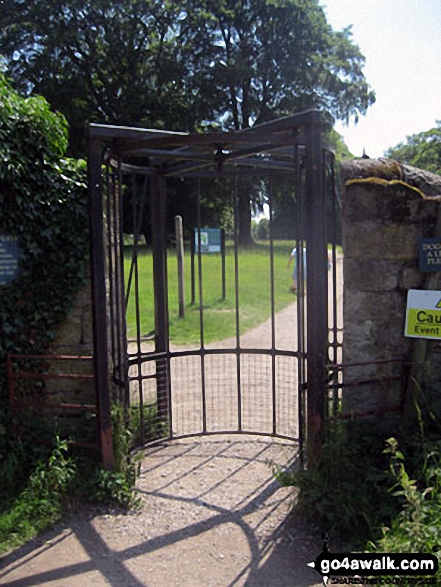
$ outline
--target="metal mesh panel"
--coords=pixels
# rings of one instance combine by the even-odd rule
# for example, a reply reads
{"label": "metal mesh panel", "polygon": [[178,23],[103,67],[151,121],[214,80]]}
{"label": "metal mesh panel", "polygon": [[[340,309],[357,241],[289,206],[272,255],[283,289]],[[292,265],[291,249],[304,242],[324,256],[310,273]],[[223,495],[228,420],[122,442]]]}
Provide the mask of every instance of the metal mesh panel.
{"label": "metal mesh panel", "polygon": [[241,375],[242,419],[242,429],[245,431],[265,433],[271,434],[273,428],[272,379],[272,359],[270,355],[248,354],[241,355]]}
{"label": "metal mesh panel", "polygon": [[189,434],[197,434],[203,431],[202,377],[201,364],[201,357],[197,356],[173,357],[170,362],[171,366],[172,412],[172,420],[173,436],[179,436]]}
{"label": "metal mesh panel", "polygon": [[298,397],[299,396],[298,385],[298,359],[294,357],[284,356],[276,357],[276,378],[277,400],[276,405],[277,425],[276,430],[277,434],[294,438],[298,438],[299,432]]}
{"label": "metal mesh panel", "polygon": [[210,432],[223,431],[234,431],[238,430],[238,404],[237,381],[237,359],[235,355],[229,354],[208,355],[205,359],[206,404],[207,406],[207,429]]}
{"label": "metal mesh panel", "polygon": [[[94,174],[101,173],[99,157],[104,142],[108,142],[104,223],[104,235],[101,222],[94,236],[99,246],[104,237],[107,261],[95,246],[94,267],[99,268],[106,262],[106,284],[100,286],[100,303],[95,306],[95,335],[100,342],[96,366],[98,386],[105,400],[108,373],[97,367],[109,363],[117,399],[139,411],[142,430],[152,420],[154,429],[172,437],[226,431],[279,435],[303,439],[304,423],[299,425],[298,388],[308,381],[308,414],[320,416],[307,424],[314,446],[315,422],[323,419],[326,359],[336,363],[341,360],[342,321],[340,316],[341,296],[337,286],[341,269],[341,255],[335,247],[340,242],[337,223],[339,215],[338,196],[335,190],[334,160],[323,153],[320,132],[321,118],[317,112],[311,111],[238,133],[226,134],[219,146],[219,136],[184,135],[136,129],[94,126]],[[202,253],[198,250],[196,267],[193,253],[192,302],[200,306],[198,344],[176,346],[168,331],[173,325],[171,286],[173,282],[167,267],[167,247],[171,209],[165,183],[175,177],[198,180],[192,196],[197,209],[189,210],[191,233],[209,224],[203,213],[211,194],[211,182],[221,179],[234,207],[233,253],[234,263],[227,280],[217,291],[222,300],[232,298],[224,320],[235,321],[235,334],[225,341],[206,344],[211,339],[209,322],[218,301],[210,299],[210,288],[205,288],[209,272],[202,268]],[[253,284],[247,277],[255,267],[247,265],[249,251],[239,246],[242,234],[241,196],[251,176],[261,183],[269,210],[269,244],[267,270],[254,295],[267,294],[270,313],[257,338],[253,338],[252,324],[245,323],[247,296]],[[276,253],[286,237],[299,253],[306,247],[308,261],[307,288],[305,271],[299,263],[296,297],[289,293],[290,276]],[[144,210],[149,210],[152,247],[152,268],[147,280],[143,273],[138,240]],[[131,197],[134,244],[131,251],[132,263],[124,268],[123,205]],[[277,179],[290,196],[289,237],[280,232],[281,209],[272,209],[273,194],[281,192]],[[327,246],[332,243],[332,273],[326,270]],[[100,200],[99,181],[92,185],[92,202]],[[132,344],[127,347],[126,310],[131,329]],[[142,295],[146,287],[153,289],[146,308]],[[147,152],[146,137],[156,160],[153,166]],[[195,161],[185,158],[187,152],[201,151]],[[289,297],[285,310],[280,303],[280,293]],[[207,194],[201,192],[201,177],[208,182]],[[109,333],[105,327],[104,305],[108,313]],[[100,418],[109,417],[109,405],[100,401],[107,411]],[[327,343],[331,351],[326,358],[322,348]],[[102,221],[103,212],[95,205]],[[139,158],[136,167],[131,160]]]}

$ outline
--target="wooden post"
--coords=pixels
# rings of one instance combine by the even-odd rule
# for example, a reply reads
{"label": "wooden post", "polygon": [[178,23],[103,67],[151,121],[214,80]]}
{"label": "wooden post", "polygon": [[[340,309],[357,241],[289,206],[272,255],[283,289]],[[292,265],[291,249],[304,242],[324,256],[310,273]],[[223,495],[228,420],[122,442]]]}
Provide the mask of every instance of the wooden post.
{"label": "wooden post", "polygon": [[190,244],[191,256],[191,305],[193,306],[195,303],[195,235],[196,233],[194,229],[192,229],[191,234]]}
{"label": "wooden post", "polygon": [[225,230],[221,228],[221,245],[222,267],[222,300],[225,300],[226,296],[226,259],[225,234]]}
{"label": "wooden post", "polygon": [[183,235],[182,216],[176,216],[175,219],[176,247],[177,256],[178,278],[179,309],[179,317],[184,319],[185,315],[185,303],[184,280],[184,246]]}
{"label": "wooden post", "polygon": [[[420,401],[421,389],[426,367],[427,339],[422,339],[418,338],[413,340],[411,362],[406,393],[404,400],[403,411],[403,420],[408,429],[413,425],[417,416],[417,407]],[[438,281],[439,277],[437,272],[426,274],[422,290],[435,290],[438,285]],[[441,205],[439,203],[435,228],[433,237],[441,237]]]}

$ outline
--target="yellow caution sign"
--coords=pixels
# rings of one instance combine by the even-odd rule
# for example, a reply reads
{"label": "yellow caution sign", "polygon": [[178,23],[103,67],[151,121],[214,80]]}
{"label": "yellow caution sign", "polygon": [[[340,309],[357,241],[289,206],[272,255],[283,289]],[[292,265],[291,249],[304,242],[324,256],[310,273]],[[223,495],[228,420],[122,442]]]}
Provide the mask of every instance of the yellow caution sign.
{"label": "yellow caution sign", "polygon": [[406,318],[405,332],[405,336],[410,337],[429,339],[441,339],[441,291],[415,290],[409,290],[408,294]]}

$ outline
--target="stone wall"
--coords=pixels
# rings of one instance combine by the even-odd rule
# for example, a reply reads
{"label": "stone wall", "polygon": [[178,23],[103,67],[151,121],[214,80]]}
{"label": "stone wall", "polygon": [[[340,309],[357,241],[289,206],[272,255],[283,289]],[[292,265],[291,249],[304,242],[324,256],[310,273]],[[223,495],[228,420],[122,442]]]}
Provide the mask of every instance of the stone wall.
{"label": "stone wall", "polygon": [[[73,305],[65,321],[57,327],[56,337],[49,352],[51,355],[81,357],[93,357],[93,323],[91,293],[91,285],[90,278],[77,294]],[[90,378],[86,379],[81,378],[75,379],[56,378],[47,380],[46,385],[47,402],[59,404],[90,405],[95,405],[95,392],[94,379]],[[81,442],[93,442],[96,438],[95,414],[89,411],[64,409],[62,410],[50,410],[48,415],[56,426],[59,433],[72,437]],[[93,376],[94,372],[93,360],[50,359],[49,372],[53,374],[72,374]]]}
{"label": "stone wall", "polygon": [[[400,382],[387,379],[399,376],[403,365],[412,361],[417,339],[407,338],[404,333],[408,289],[441,289],[440,273],[432,274],[420,272],[418,258],[418,241],[424,237],[433,237],[441,228],[441,177],[399,164],[390,160],[367,160],[348,161],[342,165],[343,203],[344,297],[344,364],[372,363],[348,367],[345,375],[345,383],[382,378],[381,382],[348,387],[344,391],[343,403],[345,412],[375,411],[399,407],[401,397]],[[441,341],[429,340],[426,344],[424,359],[425,382],[432,387],[441,386],[441,372],[436,367],[441,358]],[[397,363],[382,361],[398,359]],[[427,283],[430,274],[432,283]],[[440,218],[436,229],[438,214]]]}

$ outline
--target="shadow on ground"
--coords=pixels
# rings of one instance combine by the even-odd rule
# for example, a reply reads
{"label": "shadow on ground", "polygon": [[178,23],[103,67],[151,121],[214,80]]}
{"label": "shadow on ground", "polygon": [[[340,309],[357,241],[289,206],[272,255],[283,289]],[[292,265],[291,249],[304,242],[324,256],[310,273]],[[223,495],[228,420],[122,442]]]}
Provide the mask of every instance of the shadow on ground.
{"label": "shadow on ground", "polygon": [[321,550],[319,533],[297,517],[290,515],[295,496],[292,488],[282,488],[272,475],[270,462],[286,468],[296,466],[297,453],[295,444],[279,443],[261,439],[239,439],[235,438],[203,439],[174,442],[147,450],[138,484],[143,506],[140,511],[126,513],[104,510],[81,509],[51,531],[1,559],[0,584],[15,587],[41,586],[76,587],[109,585],[113,587],[301,587],[322,585],[320,576],[307,566]]}

